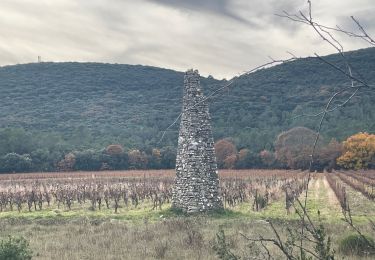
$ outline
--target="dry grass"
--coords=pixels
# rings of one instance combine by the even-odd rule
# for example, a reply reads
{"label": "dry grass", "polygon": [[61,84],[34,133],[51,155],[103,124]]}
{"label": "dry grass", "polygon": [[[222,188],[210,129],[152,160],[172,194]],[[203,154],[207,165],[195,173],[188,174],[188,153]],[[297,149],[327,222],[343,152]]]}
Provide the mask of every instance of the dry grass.
{"label": "dry grass", "polygon": [[[80,218],[65,220],[24,220],[0,219],[0,236],[4,237],[9,234],[24,235],[29,241],[35,255],[34,259],[134,259],[218,259],[213,249],[216,233],[220,228],[224,229],[229,243],[233,252],[245,259],[255,252],[246,247],[250,244],[242,237],[241,233],[251,237],[257,237],[259,233],[266,237],[272,237],[272,233],[265,221],[244,219],[218,219],[207,217],[178,217],[150,223],[146,221],[136,222]],[[334,244],[348,231],[343,223],[327,225],[328,232],[332,235]],[[283,234],[283,228],[297,226],[295,221],[281,221],[273,220],[277,227]],[[283,259],[277,249],[271,246],[271,251],[273,255]]]}
{"label": "dry grass", "polygon": [[30,244],[36,254],[35,259],[216,259],[212,246],[215,234],[219,227],[221,221],[213,221],[208,218],[176,218],[152,223],[145,222],[139,223],[132,223],[112,220],[103,222],[86,219],[80,219],[65,221],[47,222],[43,221],[27,222],[19,221],[13,224],[11,221],[1,220],[1,237],[9,233],[15,233],[23,235],[30,240]]}

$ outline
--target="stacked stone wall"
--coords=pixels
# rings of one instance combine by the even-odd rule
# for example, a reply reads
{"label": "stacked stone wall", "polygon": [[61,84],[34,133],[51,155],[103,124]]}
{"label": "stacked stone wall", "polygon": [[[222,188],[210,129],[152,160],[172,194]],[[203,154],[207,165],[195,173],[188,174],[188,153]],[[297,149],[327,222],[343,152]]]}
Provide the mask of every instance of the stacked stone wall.
{"label": "stacked stone wall", "polygon": [[222,203],[220,195],[218,173],[214,147],[214,142],[211,129],[209,109],[200,88],[200,77],[197,70],[190,70],[185,73],[184,82],[183,113],[181,117],[176,164],[176,176],[172,206],[188,213],[209,211],[222,208]]}

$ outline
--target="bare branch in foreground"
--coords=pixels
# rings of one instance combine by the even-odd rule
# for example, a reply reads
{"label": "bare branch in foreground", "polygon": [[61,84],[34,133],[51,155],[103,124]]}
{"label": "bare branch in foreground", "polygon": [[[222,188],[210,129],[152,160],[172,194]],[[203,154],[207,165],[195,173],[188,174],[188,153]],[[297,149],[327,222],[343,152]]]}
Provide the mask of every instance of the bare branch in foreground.
{"label": "bare branch in foreground", "polygon": [[292,61],[300,59],[291,53],[292,57],[288,59],[282,60],[284,59],[278,59],[276,60],[271,57],[268,57],[272,60],[271,61],[256,67],[239,75],[239,76],[232,79],[226,84],[223,86],[217,89],[211,93],[203,99],[192,106],[185,109],[185,111],[181,112],[171,124],[164,130],[160,139],[158,143],[161,143],[167,131],[175,125],[178,121],[180,117],[182,117],[183,113],[194,108],[198,105],[208,100],[213,99],[221,92],[230,88],[237,79],[242,76],[248,75],[255,72],[259,70],[273,65],[286,63]]}

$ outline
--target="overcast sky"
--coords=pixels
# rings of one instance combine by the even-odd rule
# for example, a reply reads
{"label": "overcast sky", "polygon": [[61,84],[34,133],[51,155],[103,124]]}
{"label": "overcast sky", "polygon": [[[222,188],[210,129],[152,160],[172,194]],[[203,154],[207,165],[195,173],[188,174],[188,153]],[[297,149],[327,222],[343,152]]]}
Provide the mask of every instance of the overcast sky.
{"label": "overcast sky", "polygon": [[[196,68],[205,76],[212,75],[216,78],[229,78],[268,61],[270,56],[276,59],[289,57],[288,50],[298,56],[308,56],[316,52],[323,54],[333,53],[332,49],[318,38],[311,29],[301,24],[297,24],[274,15],[285,10],[291,13],[306,9],[306,0],[36,0],[0,0],[0,65],[36,62],[39,54],[43,61],[85,61],[150,65],[184,71],[190,68]],[[331,26],[340,25],[345,28],[354,29],[349,16],[354,15],[371,35],[375,36],[375,0],[313,0],[313,15],[316,20]],[[340,38],[346,50],[368,47],[364,42],[345,38]]]}

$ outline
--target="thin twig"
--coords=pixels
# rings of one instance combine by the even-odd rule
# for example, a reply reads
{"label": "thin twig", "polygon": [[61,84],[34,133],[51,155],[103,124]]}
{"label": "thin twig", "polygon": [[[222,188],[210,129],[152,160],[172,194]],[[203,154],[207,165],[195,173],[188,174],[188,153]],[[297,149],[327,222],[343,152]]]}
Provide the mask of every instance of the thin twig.
{"label": "thin twig", "polygon": [[185,111],[188,111],[194,108],[200,104],[210,99],[212,99],[219,93],[230,88],[237,79],[243,76],[251,74],[261,69],[277,64],[281,64],[285,63],[299,59],[299,58],[294,55],[290,53],[292,57],[288,59],[282,60],[284,59],[280,59],[276,60],[270,57],[271,61],[263,64],[243,73],[237,77],[231,79],[228,83],[221,87],[217,89],[201,100],[193,105],[187,108],[179,114],[171,124],[162,132],[162,136],[158,142],[158,144],[161,143],[167,131],[176,124]]}

